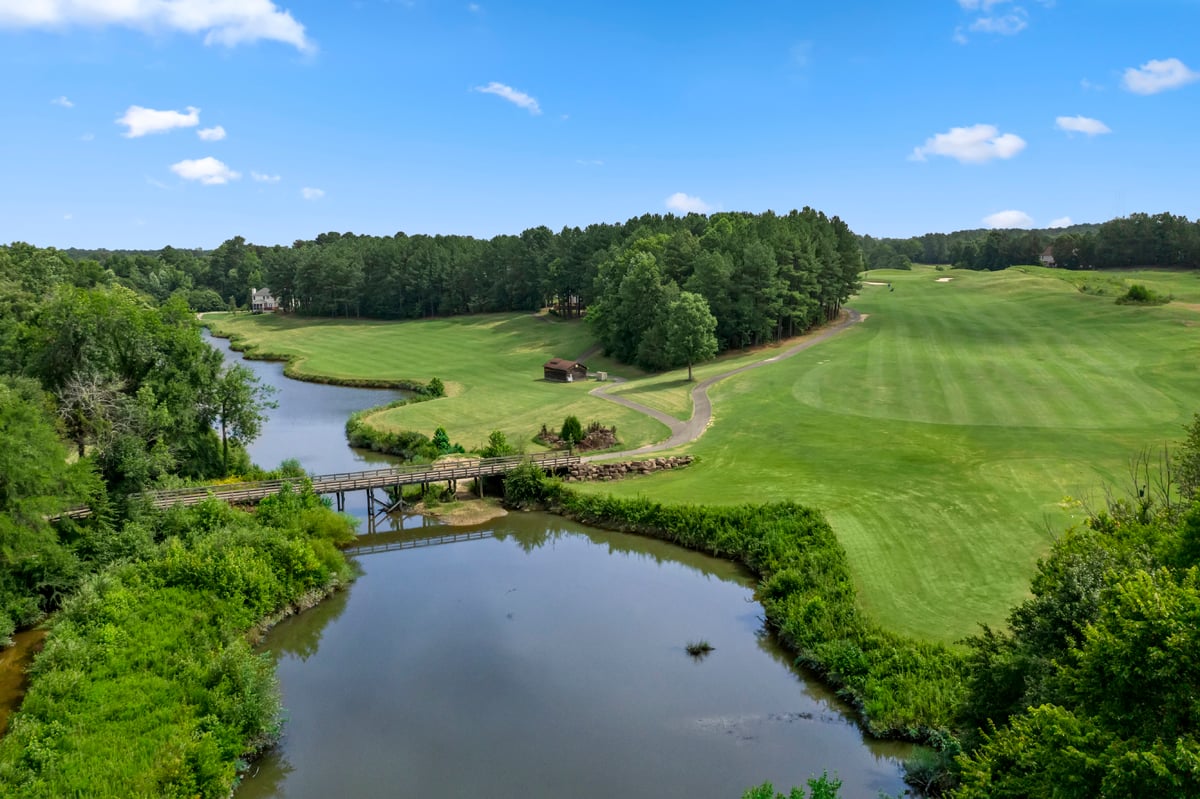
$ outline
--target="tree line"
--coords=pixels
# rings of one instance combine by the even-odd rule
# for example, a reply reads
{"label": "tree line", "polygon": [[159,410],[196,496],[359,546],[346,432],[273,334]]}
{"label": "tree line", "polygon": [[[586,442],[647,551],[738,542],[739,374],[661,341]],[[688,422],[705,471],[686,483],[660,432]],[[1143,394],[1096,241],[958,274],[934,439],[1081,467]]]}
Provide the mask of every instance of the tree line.
{"label": "tree line", "polygon": [[[157,252],[69,251],[83,274],[111,273],[117,282],[162,301],[180,295],[195,311],[247,305],[250,288],[268,286],[283,308],[309,315],[407,319],[486,312],[535,310],[549,305],[568,317],[597,304],[618,317],[634,309],[618,296],[632,260],[644,261],[637,278],[658,298],[664,290],[673,302],[683,290],[704,298],[717,322],[715,333],[719,349],[747,346],[794,334],[834,315],[855,287],[862,262],[858,240],[841,220],[808,208],[783,214],[645,215],[622,223],[569,227],[556,233],[543,226],[486,240],[462,236],[324,234],[286,246],[259,246],[234,236],[209,253],[168,248]],[[626,360],[658,365],[668,361],[661,346],[659,355],[636,358],[641,336],[617,322],[600,327],[603,343]]]}
{"label": "tree line", "polygon": [[1071,269],[1105,269],[1139,267],[1200,268],[1200,221],[1167,213],[1155,214],[1136,213],[1099,224],[1074,225],[1063,229],[1023,230],[967,230],[950,233],[932,233],[905,239],[862,237],[862,246],[867,268],[909,269],[913,263],[937,264],[976,270],[999,270],[1015,265],[1038,264],[1041,256],[1050,246],[1056,267]]}

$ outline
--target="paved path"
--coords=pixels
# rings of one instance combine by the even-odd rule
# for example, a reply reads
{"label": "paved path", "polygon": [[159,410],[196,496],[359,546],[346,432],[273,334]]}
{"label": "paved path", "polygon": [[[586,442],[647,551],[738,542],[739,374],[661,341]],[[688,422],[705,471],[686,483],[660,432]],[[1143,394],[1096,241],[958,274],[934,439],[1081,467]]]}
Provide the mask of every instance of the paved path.
{"label": "paved path", "polygon": [[647,415],[661,422],[670,429],[670,436],[664,441],[627,451],[606,453],[584,457],[583,461],[603,460],[641,455],[671,449],[697,440],[712,422],[712,407],[708,392],[708,388],[719,381],[735,375],[789,358],[838,334],[861,321],[864,317],[857,311],[847,308],[845,317],[835,323],[807,336],[803,340],[783,351],[764,359],[708,378],[695,385],[691,392],[693,411],[686,423],[666,413],[608,392],[625,381],[606,383],[592,390],[591,394]]}

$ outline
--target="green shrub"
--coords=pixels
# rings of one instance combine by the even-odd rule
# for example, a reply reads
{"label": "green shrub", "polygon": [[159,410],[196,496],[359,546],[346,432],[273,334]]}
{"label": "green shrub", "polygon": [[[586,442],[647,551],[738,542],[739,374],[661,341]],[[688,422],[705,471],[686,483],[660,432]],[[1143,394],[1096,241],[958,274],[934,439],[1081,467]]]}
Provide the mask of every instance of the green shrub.
{"label": "green shrub", "polygon": [[1129,286],[1128,290],[1116,300],[1117,304],[1128,305],[1158,305],[1165,304],[1170,301],[1171,297],[1158,294],[1144,285],[1135,283]]}
{"label": "green shrub", "polygon": [[270,742],[279,730],[279,698],[270,658],[252,653],[244,633],[258,621],[315,590],[326,590],[351,576],[348,565],[333,543],[353,534],[347,519],[332,512],[311,491],[286,492],[264,501],[255,514],[247,514],[211,499],[197,507],[146,514],[133,525],[137,543],[125,559],[86,579],[55,618],[45,649],[32,666],[30,687],[6,737],[0,741],[0,795],[30,797],[228,797],[235,782],[238,764]]}
{"label": "green shrub", "polygon": [[489,435],[488,444],[478,451],[483,458],[501,457],[518,454],[518,449],[514,446],[508,443],[506,436],[501,430],[493,430]]}
{"label": "green shrub", "polygon": [[577,416],[570,415],[565,418],[561,429],[560,436],[563,442],[569,446],[575,445],[584,439],[585,435],[583,427]]}
{"label": "green shrub", "polygon": [[505,503],[513,507],[524,507],[545,501],[547,497],[551,482],[546,472],[534,463],[526,461],[508,473],[504,481],[504,495]]}
{"label": "green shrub", "polygon": [[437,398],[445,396],[445,388],[443,382],[438,378],[434,376],[429,382],[425,388],[425,393],[431,398]]}

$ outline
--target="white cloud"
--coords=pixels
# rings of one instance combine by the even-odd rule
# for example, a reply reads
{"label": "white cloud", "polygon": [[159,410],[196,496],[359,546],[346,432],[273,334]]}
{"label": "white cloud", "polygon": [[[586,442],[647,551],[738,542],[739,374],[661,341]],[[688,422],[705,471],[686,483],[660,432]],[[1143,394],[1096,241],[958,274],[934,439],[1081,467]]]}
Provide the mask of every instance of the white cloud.
{"label": "white cloud", "polygon": [[263,40],[271,40],[289,44],[304,52],[313,52],[316,46],[306,37],[304,26],[293,18],[290,12],[279,8],[270,0],[0,0],[0,27],[57,29],[73,26],[103,27],[113,25],[149,31],[178,31],[190,34],[204,34],[205,45],[220,44],[228,47]]}
{"label": "white cloud", "polygon": [[969,28],[970,32],[985,33],[991,33],[1001,35],[1014,35],[1028,27],[1027,14],[1019,7],[1014,9],[1012,13],[1002,15],[981,17],[972,22]]}
{"label": "white cloud", "polygon": [[127,126],[127,131],[122,135],[128,138],[140,137],[149,134],[166,132],[175,128],[194,127],[199,124],[199,108],[187,107],[187,113],[171,110],[156,110],[134,105],[129,107],[121,118],[116,120],[116,124]]}
{"label": "white cloud", "polygon": [[1006,210],[989,215],[982,220],[987,227],[994,229],[1029,228],[1033,226],[1034,221],[1027,213],[1017,210]]}
{"label": "white cloud", "polygon": [[474,91],[498,96],[518,106],[527,110],[534,115],[540,115],[542,112],[537,100],[528,94],[501,83],[493,81],[485,86],[475,87]]}
{"label": "white cloud", "polygon": [[301,196],[306,200],[313,201],[318,200],[325,196],[325,193],[322,189],[309,187],[303,187],[301,190]]}
{"label": "white cloud", "polygon": [[1163,60],[1151,60],[1137,68],[1126,68],[1123,78],[1123,87],[1136,94],[1149,95],[1172,89],[1179,88],[1189,83],[1200,80],[1200,73],[1191,70],[1176,57]]}
{"label": "white cloud", "polygon": [[479,4],[475,3],[469,3],[467,6],[467,10],[473,13],[477,14],[481,13],[483,9]]}
{"label": "white cloud", "polygon": [[991,7],[1009,2],[1009,0],[958,0],[958,4],[965,10],[973,11],[980,10],[987,12]]}
{"label": "white cloud", "polygon": [[1073,117],[1063,116],[1057,117],[1055,127],[1066,132],[1082,133],[1090,136],[1111,133],[1111,129],[1099,120],[1078,115]]}
{"label": "white cloud", "polygon": [[939,133],[926,140],[925,145],[915,148],[909,159],[923,161],[930,155],[950,157],[965,163],[983,163],[991,160],[1012,158],[1025,148],[1026,142],[1020,137],[1011,133],[1000,134],[995,125],[977,124],[970,127],[956,127],[945,133]]}
{"label": "white cloud", "polygon": [[603,160],[595,159],[576,159],[576,163],[581,165],[590,166],[601,166],[605,163]]}
{"label": "white cloud", "polygon": [[1098,92],[1106,90],[1102,84],[1097,84],[1084,77],[1080,82],[1081,88],[1085,91],[1096,91]]}
{"label": "white cloud", "polygon": [[51,100],[50,103],[56,105],[69,109],[74,107],[74,103],[65,96],[60,96]]}
{"label": "white cloud", "polygon": [[251,174],[251,178],[256,182],[268,183],[272,184],[277,183],[281,180],[281,176],[261,173],[252,170]]}
{"label": "white cloud", "polygon": [[682,192],[676,192],[668,197],[665,202],[666,208],[670,210],[685,214],[688,213],[699,213],[703,214],[712,210],[712,206],[698,197],[689,195]]}
{"label": "white cloud", "polygon": [[66,213],[63,217],[64,221],[69,221],[73,219],[73,215],[70,213]]}
{"label": "white cloud", "polygon": [[197,130],[197,135],[201,140],[208,141],[219,141],[226,138],[226,132],[223,126],[218,125],[211,128],[201,129]]}
{"label": "white cloud", "polygon": [[80,138],[81,141],[88,142],[93,141],[95,137],[94,133],[88,132],[81,135]]}
{"label": "white cloud", "polygon": [[1056,229],[1069,227],[1074,224],[1073,220],[1069,216],[1066,216],[1052,220],[1047,227],[1050,229]]}
{"label": "white cloud", "polygon": [[232,170],[224,163],[212,157],[206,157],[201,159],[189,160],[184,160],[172,165],[170,169],[185,180],[195,180],[205,185],[219,185],[241,178],[240,173]]}
{"label": "white cloud", "polygon": [[969,40],[963,31],[962,27],[960,26],[955,29],[952,39],[955,43],[962,45],[968,44]]}

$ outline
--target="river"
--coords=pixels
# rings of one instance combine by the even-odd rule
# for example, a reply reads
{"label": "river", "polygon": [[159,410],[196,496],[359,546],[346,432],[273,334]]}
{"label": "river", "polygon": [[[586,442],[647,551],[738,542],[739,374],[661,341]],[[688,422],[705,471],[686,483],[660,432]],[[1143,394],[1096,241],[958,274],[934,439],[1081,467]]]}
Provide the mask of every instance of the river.
{"label": "river", "polygon": [[[354,555],[363,573],[349,589],[274,628],[263,646],[276,660],[287,716],[279,746],[257,763],[236,794],[237,799],[402,796],[443,797],[739,797],[746,788],[770,779],[783,792],[826,770],[842,780],[844,799],[871,799],[904,791],[898,759],[910,751],[905,745],[867,740],[839,701],[797,669],[764,628],[761,607],[753,599],[753,579],[737,565],[651,539],[590,529],[546,514],[514,514],[471,527],[452,527],[420,517],[396,517],[389,532],[362,537],[379,552]],[[249,454],[264,467],[295,456],[307,470],[326,472],[368,468],[387,459],[347,448],[341,428],[351,411],[386,402],[397,394],[305,383],[284,378],[278,363],[244,362],[276,389],[279,407]],[[702,659],[688,656],[684,645],[704,638],[716,648]],[[361,498],[350,494],[347,509],[362,517]]]}

